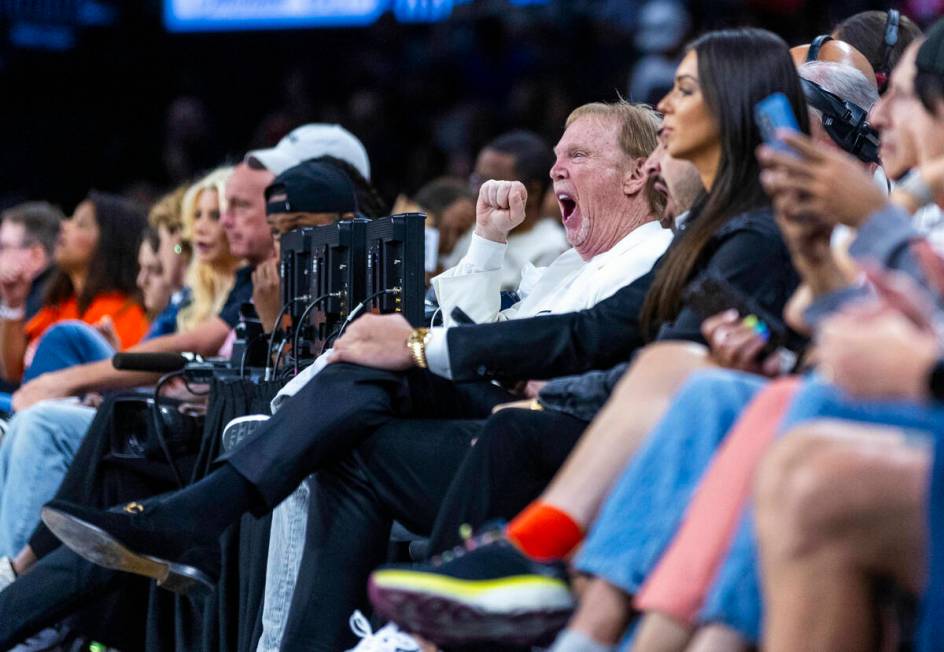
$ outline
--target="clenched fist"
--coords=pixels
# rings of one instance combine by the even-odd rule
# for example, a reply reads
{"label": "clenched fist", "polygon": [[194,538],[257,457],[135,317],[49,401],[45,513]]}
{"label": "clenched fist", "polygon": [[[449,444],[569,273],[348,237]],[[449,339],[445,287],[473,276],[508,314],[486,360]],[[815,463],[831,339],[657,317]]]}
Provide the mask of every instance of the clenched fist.
{"label": "clenched fist", "polygon": [[525,207],[527,200],[527,190],[521,182],[515,181],[509,181],[489,180],[482,185],[479,194],[476,209],[476,219],[475,234],[489,240],[502,243],[506,242],[508,233],[525,220]]}

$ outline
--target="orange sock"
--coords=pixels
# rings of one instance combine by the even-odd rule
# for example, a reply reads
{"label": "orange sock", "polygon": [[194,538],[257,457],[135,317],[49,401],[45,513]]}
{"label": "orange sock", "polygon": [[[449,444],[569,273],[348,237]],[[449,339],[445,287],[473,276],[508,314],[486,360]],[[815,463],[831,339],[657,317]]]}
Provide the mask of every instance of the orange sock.
{"label": "orange sock", "polygon": [[538,561],[550,561],[564,558],[568,554],[581,542],[584,536],[582,528],[566,512],[540,501],[535,501],[510,522],[505,535],[528,556]]}

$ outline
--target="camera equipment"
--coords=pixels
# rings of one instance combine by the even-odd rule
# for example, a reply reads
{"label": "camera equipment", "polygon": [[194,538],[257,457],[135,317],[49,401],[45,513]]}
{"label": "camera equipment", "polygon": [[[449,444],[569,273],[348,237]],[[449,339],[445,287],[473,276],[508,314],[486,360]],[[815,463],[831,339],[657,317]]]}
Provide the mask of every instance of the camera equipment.
{"label": "camera equipment", "polygon": [[824,34],[816,37],[811,43],[807,53],[806,62],[808,63],[818,60],[820,51],[825,43],[833,40],[832,35]]}
{"label": "camera equipment", "polygon": [[425,215],[418,213],[404,213],[373,221],[367,227],[367,289],[368,309],[377,313],[400,312],[414,326],[422,326],[424,311],[424,233]]}
{"label": "camera equipment", "polygon": [[880,141],[878,133],[868,122],[868,112],[854,103],[842,99],[814,82],[801,78],[801,84],[808,104],[822,113],[822,123],[825,130],[837,145],[866,163],[879,163],[879,147]]}

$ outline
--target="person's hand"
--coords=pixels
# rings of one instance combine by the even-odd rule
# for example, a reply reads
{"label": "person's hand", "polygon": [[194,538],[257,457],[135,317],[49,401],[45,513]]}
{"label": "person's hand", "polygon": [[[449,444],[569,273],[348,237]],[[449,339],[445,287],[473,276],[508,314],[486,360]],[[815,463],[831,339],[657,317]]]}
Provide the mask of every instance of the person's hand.
{"label": "person's hand", "polygon": [[75,384],[70,369],[46,373],[40,375],[31,381],[21,386],[12,396],[12,403],[14,411],[21,411],[43,400],[66,397],[76,395],[79,389]]}
{"label": "person's hand", "polygon": [[824,378],[855,397],[872,400],[924,400],[928,393],[928,375],[940,353],[938,342],[933,331],[918,326],[908,317],[882,301],[872,301],[851,307],[824,321],[819,330],[817,340],[819,371]]}
{"label": "person's hand", "polygon": [[527,200],[527,190],[521,182],[491,180],[484,183],[480,189],[476,209],[476,220],[475,233],[481,237],[496,242],[507,242],[507,236],[509,232],[525,220],[525,207]]}
{"label": "person's hand", "polygon": [[496,405],[492,408],[492,413],[494,414],[506,409],[520,409],[531,410],[535,409],[535,399],[529,399],[527,400],[522,400],[504,403]]}
{"label": "person's hand", "polygon": [[400,313],[385,315],[366,314],[351,323],[342,336],[334,344],[328,363],[345,362],[369,367],[396,371],[410,369],[415,363],[406,342],[414,329]]}
{"label": "person's hand", "polygon": [[273,257],[257,266],[252,274],[253,290],[253,302],[265,332],[270,333],[277,326],[275,322],[281,307],[280,282],[278,260]]}
{"label": "person's hand", "polygon": [[780,370],[780,359],[775,352],[761,359],[760,354],[767,342],[752,329],[745,325],[737,310],[731,309],[708,318],[701,325],[702,334],[709,346],[713,360],[722,367],[771,376],[779,375]]}
{"label": "person's hand", "polygon": [[523,389],[523,395],[529,398],[534,399],[538,398],[540,391],[547,383],[547,381],[535,380],[530,380],[525,385]]}
{"label": "person's hand", "polygon": [[117,351],[121,349],[120,340],[115,329],[114,323],[111,317],[105,314],[97,323],[93,324],[93,328],[98,331],[110,346]]}
{"label": "person's hand", "polygon": [[0,301],[6,306],[10,308],[19,308],[25,306],[26,300],[29,294],[32,282],[25,271],[19,268],[5,268],[0,271]]}
{"label": "person's hand", "polygon": [[777,134],[794,151],[784,152],[763,144],[756,154],[764,169],[760,179],[768,194],[775,199],[785,194],[789,200],[776,207],[785,218],[801,221],[814,217],[826,223],[840,223],[857,228],[872,213],[887,203],[887,198],[858,160],[835,148],[818,146],[809,137],[795,132],[781,131]]}

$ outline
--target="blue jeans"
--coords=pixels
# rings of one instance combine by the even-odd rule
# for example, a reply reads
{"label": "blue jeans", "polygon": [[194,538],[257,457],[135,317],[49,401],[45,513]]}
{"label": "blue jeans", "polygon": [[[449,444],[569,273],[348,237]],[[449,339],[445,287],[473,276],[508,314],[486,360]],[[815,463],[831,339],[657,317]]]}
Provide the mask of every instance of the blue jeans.
{"label": "blue jeans", "polygon": [[677,531],[692,495],[722,442],[743,410],[768,382],[759,376],[723,370],[712,370],[695,373],[679,391],[666,414],[631,461],[606,501],[576,560],[576,566],[580,571],[602,577],[631,595],[637,592],[656,565]]}
{"label": "blue jeans", "polygon": [[[761,598],[753,509],[748,505],[726,558],[708,595],[700,617],[701,622],[719,622],[733,628],[751,642],[758,642],[762,626],[763,608]],[[901,402],[864,402],[851,399],[832,386],[812,379],[803,384],[781,423],[779,431],[783,433],[806,421],[823,418],[829,418],[895,427],[914,432],[917,436],[930,438],[944,426],[944,408],[923,406]]]}
{"label": "blue jeans", "polygon": [[108,359],[114,355],[115,350],[99,332],[85,322],[73,320],[56,323],[42,335],[29,368],[25,370],[23,377],[24,384],[44,373],[61,370],[73,366]]}
{"label": "blue jeans", "polygon": [[934,465],[932,469],[928,503],[930,541],[928,547],[929,571],[929,579],[922,606],[921,628],[918,649],[922,652],[931,652],[939,647],[944,638],[944,446],[939,438],[935,448]]}
{"label": "blue jeans", "polygon": [[38,524],[41,506],[53,498],[95,415],[95,409],[81,406],[70,400],[53,400],[41,402],[15,415],[10,422],[8,431],[0,443],[0,555],[13,556],[21,550]]}
{"label": "blue jeans", "polygon": [[257,647],[257,652],[279,652],[291,606],[298,573],[305,547],[310,495],[310,480],[306,480],[286,499],[275,508],[272,513],[266,573],[262,619],[263,631]]}

